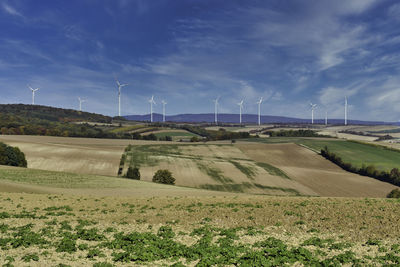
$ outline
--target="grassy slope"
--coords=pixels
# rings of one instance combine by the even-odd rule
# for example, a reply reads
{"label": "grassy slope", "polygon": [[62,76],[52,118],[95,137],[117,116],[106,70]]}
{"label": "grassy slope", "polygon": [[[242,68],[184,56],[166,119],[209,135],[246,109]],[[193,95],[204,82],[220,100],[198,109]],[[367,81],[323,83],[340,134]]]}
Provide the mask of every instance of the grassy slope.
{"label": "grassy slope", "polygon": [[[114,189],[109,195],[118,195],[118,192],[122,192],[126,195],[126,190],[130,191],[132,196],[139,195],[141,196],[146,195],[150,196],[157,195],[157,192],[163,192],[168,191],[172,194],[185,195],[219,195],[199,189],[159,184],[149,182],[126,179],[107,176],[79,174],[40,170],[14,167],[4,166],[0,165],[0,182],[12,183],[26,185],[42,186],[45,188],[67,189],[66,192],[56,190],[53,192],[74,193],[68,189],[84,189],[80,191],[80,193],[85,194],[86,190],[92,194],[97,192],[94,190],[110,189]],[[36,187],[31,192],[36,192],[35,190],[40,189],[40,187]],[[104,195],[108,195],[108,193],[101,193]]]}
{"label": "grassy slope", "polygon": [[288,143],[290,142],[304,145],[314,150],[319,151],[326,146],[328,147],[330,151],[335,153],[341,157],[344,162],[348,162],[356,166],[360,167],[364,164],[368,165],[373,164],[377,169],[389,171],[394,167],[400,168],[400,152],[389,150],[383,147],[347,141],[331,139],[333,140],[325,139],[299,138],[266,138],[257,140],[258,142],[267,143]]}

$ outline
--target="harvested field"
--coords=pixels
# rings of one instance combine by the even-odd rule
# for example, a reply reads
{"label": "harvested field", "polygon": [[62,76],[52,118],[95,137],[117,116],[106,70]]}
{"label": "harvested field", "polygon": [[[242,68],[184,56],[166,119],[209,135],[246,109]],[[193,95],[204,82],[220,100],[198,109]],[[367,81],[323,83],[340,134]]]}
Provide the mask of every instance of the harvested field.
{"label": "harvested field", "polygon": [[[111,139],[79,138],[36,136],[0,135],[0,141],[13,146],[17,146],[25,153],[28,163],[29,168],[58,171],[72,172],[77,173],[116,176],[118,169],[121,156],[125,148],[129,144],[150,144],[155,143],[150,141],[125,140]],[[157,142],[157,144],[162,144],[162,142]]]}
{"label": "harvested field", "polygon": [[266,164],[261,164],[251,159],[244,153],[234,145],[206,145],[202,144],[190,145],[177,145],[156,145],[134,146],[131,149],[126,155],[127,159],[123,173],[127,171],[128,166],[136,166],[140,167],[141,179],[147,181],[151,181],[155,172],[160,169],[167,169],[171,171],[176,179],[176,185],[216,190],[225,191],[280,195],[314,195],[313,191],[298,183],[292,180],[280,170]]}
{"label": "harvested field", "polygon": [[256,161],[268,163],[281,169],[293,179],[302,185],[312,190],[315,194],[320,196],[343,197],[355,196],[360,197],[384,197],[392,190],[397,187],[390,184],[379,181],[375,179],[346,172],[339,167],[312,151],[308,149],[295,144],[248,144],[244,145],[238,144],[237,146],[247,155]]}
{"label": "harvested field", "polygon": [[247,266],[274,265],[324,265],[328,266],[351,265],[369,265],[400,264],[400,228],[398,222],[400,218],[400,206],[398,201],[382,199],[348,199],[248,196],[244,195],[217,197],[154,197],[150,198],[126,197],[98,197],[9,193],[0,193],[1,216],[0,233],[0,247],[8,253],[0,253],[0,261],[18,266],[57,266],[61,264],[73,266],[91,266],[102,263],[96,266],[130,266],[134,265],[159,266],[177,263],[187,266],[202,265],[242,265]]}

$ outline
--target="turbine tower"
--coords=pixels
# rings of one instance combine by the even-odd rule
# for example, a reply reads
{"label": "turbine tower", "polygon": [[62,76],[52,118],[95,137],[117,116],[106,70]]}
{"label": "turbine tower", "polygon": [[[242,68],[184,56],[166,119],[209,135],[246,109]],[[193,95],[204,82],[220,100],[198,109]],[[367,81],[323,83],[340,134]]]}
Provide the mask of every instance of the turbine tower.
{"label": "turbine tower", "polygon": [[311,123],[314,124],[314,110],[317,108],[317,104],[314,104],[310,103],[312,114]]}
{"label": "turbine tower", "polygon": [[259,100],[258,102],[257,100],[258,108],[258,125],[261,125],[261,103],[263,102],[263,98],[262,96]]}
{"label": "turbine tower", "polygon": [[217,126],[218,122],[218,108],[219,102],[218,102],[220,97],[218,97],[214,100],[213,101],[215,104],[215,109],[214,113],[215,117],[215,123]]}
{"label": "turbine tower", "polygon": [[79,104],[79,111],[82,111],[82,103],[87,101],[83,99],[82,100],[79,96],[78,98]]}
{"label": "turbine tower", "polygon": [[118,88],[118,115],[120,118],[121,114],[121,88],[128,85],[129,84],[122,84],[117,80],[119,79],[115,78]]}
{"label": "turbine tower", "polygon": [[345,96],[345,115],[344,124],[347,125],[347,107],[348,105],[347,96]]}
{"label": "turbine tower", "polygon": [[239,107],[239,121],[241,125],[242,123],[242,118],[243,104],[244,100],[243,99],[238,103]]}
{"label": "turbine tower", "polygon": [[39,88],[34,88],[36,89],[32,88],[29,84],[28,87],[32,92],[32,105],[36,104],[34,103],[35,97],[35,92],[39,90]]}
{"label": "turbine tower", "polygon": [[165,124],[165,105],[168,103],[164,100],[161,101],[161,102],[163,105],[163,121]]}
{"label": "turbine tower", "polygon": [[154,96],[153,94],[150,100],[149,98],[150,108],[150,122],[153,122],[153,104],[156,105],[156,102],[154,100]]}
{"label": "turbine tower", "polygon": [[325,125],[328,125],[328,113],[326,110],[325,115]]}

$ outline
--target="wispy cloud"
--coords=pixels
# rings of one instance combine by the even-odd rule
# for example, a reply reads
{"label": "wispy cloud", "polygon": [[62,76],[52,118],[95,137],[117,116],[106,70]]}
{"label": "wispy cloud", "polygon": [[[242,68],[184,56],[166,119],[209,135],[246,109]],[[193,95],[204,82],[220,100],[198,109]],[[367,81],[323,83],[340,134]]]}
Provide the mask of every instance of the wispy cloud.
{"label": "wispy cloud", "polygon": [[18,11],[13,7],[5,2],[3,2],[2,5],[3,10],[9,14],[15,16],[23,17],[24,18],[23,14]]}

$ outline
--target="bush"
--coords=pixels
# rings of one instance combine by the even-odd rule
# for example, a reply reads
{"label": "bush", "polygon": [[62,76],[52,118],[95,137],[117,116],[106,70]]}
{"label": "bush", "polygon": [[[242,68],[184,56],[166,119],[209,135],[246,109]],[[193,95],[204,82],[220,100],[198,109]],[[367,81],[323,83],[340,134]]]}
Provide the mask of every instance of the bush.
{"label": "bush", "polygon": [[387,196],[387,198],[400,198],[400,191],[399,189],[395,189],[391,191]]}
{"label": "bush", "polygon": [[154,175],[152,181],[157,183],[170,184],[172,185],[175,184],[175,179],[172,175],[172,173],[168,170],[158,170]]}
{"label": "bush", "polygon": [[135,167],[129,167],[127,172],[125,176],[127,178],[138,180],[140,180],[140,173],[139,168]]}
{"label": "bush", "polygon": [[0,143],[0,165],[5,165],[21,167],[27,167],[27,161],[26,161],[24,153],[20,151],[18,147],[12,147],[7,145],[3,143]]}

